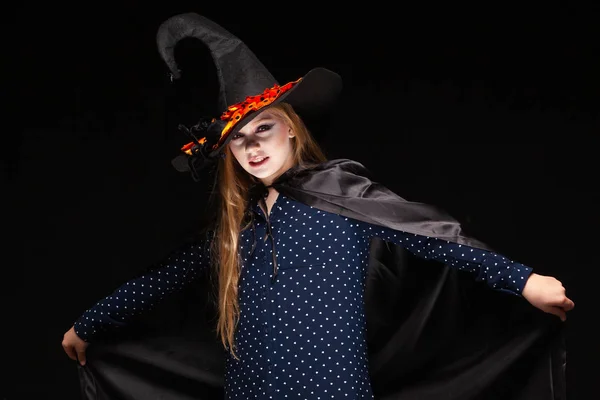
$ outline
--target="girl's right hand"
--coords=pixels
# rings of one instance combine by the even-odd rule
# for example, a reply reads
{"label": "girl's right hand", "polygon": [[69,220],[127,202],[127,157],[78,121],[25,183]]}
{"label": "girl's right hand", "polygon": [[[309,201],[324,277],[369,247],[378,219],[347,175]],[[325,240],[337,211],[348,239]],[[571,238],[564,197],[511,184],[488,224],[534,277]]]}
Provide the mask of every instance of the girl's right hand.
{"label": "girl's right hand", "polygon": [[79,337],[75,332],[74,327],[71,327],[71,329],[65,333],[62,342],[62,346],[65,351],[70,358],[76,361],[78,360],[82,366],[86,364],[86,356],[85,352],[89,344]]}

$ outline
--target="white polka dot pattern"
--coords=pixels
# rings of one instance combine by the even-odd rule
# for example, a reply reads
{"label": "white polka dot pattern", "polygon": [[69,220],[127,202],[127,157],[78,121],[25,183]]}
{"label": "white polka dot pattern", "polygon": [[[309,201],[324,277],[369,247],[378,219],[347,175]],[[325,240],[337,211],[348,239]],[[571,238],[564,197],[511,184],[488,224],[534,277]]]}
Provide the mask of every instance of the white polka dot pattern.
{"label": "white polka dot pattern", "polygon": [[[239,360],[227,357],[225,386],[227,399],[373,399],[369,378],[365,328],[364,295],[371,237],[376,236],[405,247],[415,254],[427,259],[435,259],[452,267],[471,272],[495,289],[518,294],[530,269],[496,254],[436,239],[413,235],[373,225],[321,211],[279,195],[269,217],[276,249],[267,238],[267,220],[258,206],[254,207],[257,244],[253,247],[254,235],[250,229],[242,233],[243,263],[239,294],[241,315],[236,336]],[[274,271],[272,259],[274,249],[279,270],[276,280],[272,281]]]}
{"label": "white polka dot pattern", "polygon": [[533,269],[519,263],[514,262],[503,256],[492,252],[478,249],[440,239],[411,234],[377,226],[358,222],[365,235],[369,237],[375,236],[387,241],[400,245],[412,253],[427,260],[436,260],[450,267],[476,274],[475,279],[479,281],[484,281],[493,289],[513,295],[520,295],[528,277]]}
{"label": "white polka dot pattern", "polygon": [[74,324],[75,331],[80,338],[87,341],[91,340],[93,336],[104,331],[123,326],[133,317],[149,310],[156,305],[168,294],[184,288],[186,284],[192,282],[209,264],[209,253],[199,243],[191,243],[184,246],[172,254],[164,261],[147,273],[129,281],[120,287],[110,295],[99,302],[85,312]]}
{"label": "white polka dot pattern", "polygon": [[[519,295],[531,269],[497,254],[437,239],[414,235],[358,221],[322,211],[279,195],[268,219],[257,205],[253,206],[255,236],[252,227],[240,233],[242,265],[239,287],[240,318],[235,338],[239,360],[226,355],[225,394],[227,399],[373,399],[368,371],[364,298],[370,241],[374,236],[401,245],[418,256],[439,261],[455,268],[473,273],[476,279],[487,283],[491,288]],[[207,260],[197,246],[173,256],[162,269],[130,282],[86,312],[77,323],[77,331],[89,336],[102,329],[124,323],[128,315],[142,311],[140,303],[148,306],[169,292],[181,286],[203,268]],[[274,280],[273,254],[277,263],[277,274]],[[267,221],[271,226],[273,241],[269,240]],[[142,282],[145,291],[138,290]]]}

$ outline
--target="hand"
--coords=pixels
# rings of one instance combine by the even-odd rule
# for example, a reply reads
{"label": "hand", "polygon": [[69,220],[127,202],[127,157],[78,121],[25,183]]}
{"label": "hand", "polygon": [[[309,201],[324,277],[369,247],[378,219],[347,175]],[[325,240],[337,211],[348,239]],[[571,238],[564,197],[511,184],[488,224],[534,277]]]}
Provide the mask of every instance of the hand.
{"label": "hand", "polygon": [[77,361],[78,359],[82,367],[86,362],[86,356],[85,352],[89,344],[80,338],[75,332],[74,327],[71,327],[71,329],[65,333],[63,338],[62,345],[65,351],[70,358]]}
{"label": "hand", "polygon": [[566,291],[561,282],[554,277],[544,276],[534,273],[532,273],[528,279],[522,292],[522,296],[530,302],[534,306],[545,312],[557,315],[564,322],[566,319],[566,312],[574,309],[574,302],[565,295]]}

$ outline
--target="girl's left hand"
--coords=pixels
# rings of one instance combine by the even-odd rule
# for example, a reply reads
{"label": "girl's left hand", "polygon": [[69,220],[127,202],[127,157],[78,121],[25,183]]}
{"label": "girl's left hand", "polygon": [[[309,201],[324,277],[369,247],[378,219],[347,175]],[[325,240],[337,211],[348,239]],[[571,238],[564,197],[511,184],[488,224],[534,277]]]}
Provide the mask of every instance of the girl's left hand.
{"label": "girl's left hand", "polygon": [[550,276],[542,276],[533,272],[528,279],[522,292],[522,296],[534,306],[545,312],[557,315],[564,322],[566,319],[566,312],[574,309],[574,302],[565,295],[566,291],[561,282],[555,278]]}

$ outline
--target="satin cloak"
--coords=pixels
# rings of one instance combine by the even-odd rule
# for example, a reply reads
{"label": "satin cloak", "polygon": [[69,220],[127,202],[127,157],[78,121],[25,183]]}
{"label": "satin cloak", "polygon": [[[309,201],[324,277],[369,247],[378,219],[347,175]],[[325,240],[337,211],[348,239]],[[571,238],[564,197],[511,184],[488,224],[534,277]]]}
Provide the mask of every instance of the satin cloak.
{"label": "satin cloak", "polygon": [[[535,399],[544,400],[566,400],[566,349],[563,338],[563,324],[558,318],[535,309],[523,298],[493,291],[483,284],[474,282],[473,277],[435,262],[419,259],[400,247],[374,238],[371,247],[365,300],[371,381],[376,399],[429,400]],[[119,334],[98,339],[88,349],[88,364],[78,368],[83,400],[180,399],[223,399],[224,352],[214,333],[216,312],[207,298],[209,279],[204,279],[168,299],[155,311],[141,318]],[[490,250],[488,246],[466,235],[459,222],[441,210],[426,204],[406,201],[383,186],[369,179],[368,172],[360,163],[343,159],[329,161],[315,167],[290,169],[273,183],[273,187],[286,196],[325,211],[399,230],[444,239],[469,246]]]}

